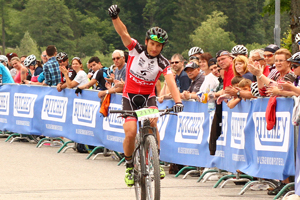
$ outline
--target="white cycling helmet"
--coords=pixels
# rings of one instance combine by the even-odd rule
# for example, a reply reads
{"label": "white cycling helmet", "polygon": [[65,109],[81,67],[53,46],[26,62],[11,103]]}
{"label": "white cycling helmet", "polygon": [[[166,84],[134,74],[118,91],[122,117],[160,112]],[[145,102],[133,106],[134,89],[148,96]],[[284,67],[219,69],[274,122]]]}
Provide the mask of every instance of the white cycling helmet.
{"label": "white cycling helmet", "polygon": [[298,52],[294,54],[293,53],[292,58],[291,56],[288,60],[287,58],[287,61],[298,63],[300,63],[300,52]]}
{"label": "white cycling helmet", "polygon": [[260,95],[257,82],[255,82],[251,84],[251,91],[252,95],[256,97],[260,97],[262,95]]}
{"label": "white cycling helmet", "polygon": [[29,55],[29,56],[25,58],[24,62],[24,66],[27,67],[29,67],[31,65],[35,65],[36,57],[36,56],[32,54],[33,55]]}
{"label": "white cycling helmet", "polygon": [[299,33],[298,34],[297,33],[295,37],[295,41],[296,43],[300,42],[300,33]]}
{"label": "white cycling helmet", "polygon": [[188,55],[190,57],[193,55],[198,53],[203,54],[204,53],[203,49],[202,49],[199,47],[193,47],[189,50]]}
{"label": "white cycling helmet", "polygon": [[0,62],[3,62],[1,63],[6,62],[4,63],[8,64],[8,58],[4,55],[0,55]]}
{"label": "white cycling helmet", "polygon": [[231,54],[236,55],[234,54],[244,55],[248,55],[248,51],[246,47],[243,45],[237,45],[233,47],[231,51]]}

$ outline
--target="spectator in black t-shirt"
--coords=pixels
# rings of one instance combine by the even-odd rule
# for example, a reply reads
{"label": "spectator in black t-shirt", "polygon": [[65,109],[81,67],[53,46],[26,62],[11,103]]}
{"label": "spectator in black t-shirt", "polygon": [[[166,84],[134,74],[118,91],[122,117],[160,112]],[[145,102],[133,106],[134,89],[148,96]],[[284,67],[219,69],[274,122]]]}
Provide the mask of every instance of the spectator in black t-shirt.
{"label": "spectator in black t-shirt", "polygon": [[[63,66],[68,70],[68,77],[72,80],[74,79],[77,73],[72,68],[69,64],[69,61],[68,56],[65,52],[61,52],[56,55],[56,58],[59,63],[60,67]],[[59,93],[60,92],[67,87],[66,78],[65,78],[63,73],[61,73],[61,82],[57,85],[57,89]]]}
{"label": "spectator in black t-shirt", "polygon": [[95,72],[92,78],[91,77],[91,81],[86,84],[79,87],[77,88],[82,89],[87,89],[94,85],[94,89],[99,90],[106,90],[106,89],[105,85],[106,81],[104,78],[103,73],[103,67],[101,63],[99,58],[97,57],[93,57],[88,61],[90,68]]}

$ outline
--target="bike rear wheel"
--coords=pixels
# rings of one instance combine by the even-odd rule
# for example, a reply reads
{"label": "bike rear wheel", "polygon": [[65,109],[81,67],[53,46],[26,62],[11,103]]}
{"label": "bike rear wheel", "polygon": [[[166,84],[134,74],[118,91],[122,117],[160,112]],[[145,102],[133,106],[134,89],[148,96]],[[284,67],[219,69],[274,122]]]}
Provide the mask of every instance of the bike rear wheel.
{"label": "bike rear wheel", "polygon": [[153,135],[149,135],[146,137],[145,144],[145,160],[146,168],[148,175],[146,178],[145,184],[146,190],[146,199],[149,200],[160,200],[160,167],[157,144],[155,138]]}

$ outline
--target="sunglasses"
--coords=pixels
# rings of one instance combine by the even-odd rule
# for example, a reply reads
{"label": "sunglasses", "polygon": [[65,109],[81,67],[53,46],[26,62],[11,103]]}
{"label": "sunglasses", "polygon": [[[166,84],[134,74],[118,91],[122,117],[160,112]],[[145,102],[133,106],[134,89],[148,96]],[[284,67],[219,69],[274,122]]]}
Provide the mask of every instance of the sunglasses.
{"label": "sunglasses", "polygon": [[299,67],[300,65],[300,64],[293,64],[291,65],[293,69],[295,69]]}
{"label": "sunglasses", "polygon": [[116,58],[112,58],[112,60],[118,60],[122,57],[114,57]]}
{"label": "sunglasses", "polygon": [[164,39],[161,37],[157,38],[159,37],[156,35],[150,35],[150,38],[155,41],[161,43],[165,43],[165,39]]}
{"label": "sunglasses", "polygon": [[173,61],[175,62],[171,62],[171,64],[177,64],[181,61]]}
{"label": "sunglasses", "polygon": [[188,59],[190,60],[194,59],[199,60],[199,58],[195,56],[192,56]]}
{"label": "sunglasses", "polygon": [[224,51],[220,53],[219,57],[225,55],[231,56],[230,52],[226,51]]}
{"label": "sunglasses", "polygon": [[58,60],[59,63],[65,62],[67,59],[63,58],[65,59]]}
{"label": "sunglasses", "polygon": [[268,55],[264,55],[263,54],[264,58],[269,58],[273,57],[273,54],[266,54]]}
{"label": "sunglasses", "polygon": [[262,58],[258,59],[254,60],[255,59],[251,60],[254,62],[259,62],[261,60],[265,60]]}

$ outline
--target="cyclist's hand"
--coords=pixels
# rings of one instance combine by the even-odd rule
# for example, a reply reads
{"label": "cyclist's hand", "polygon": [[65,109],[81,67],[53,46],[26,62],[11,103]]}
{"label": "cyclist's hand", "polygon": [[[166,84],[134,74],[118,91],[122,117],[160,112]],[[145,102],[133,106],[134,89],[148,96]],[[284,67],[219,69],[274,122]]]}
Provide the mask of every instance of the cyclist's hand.
{"label": "cyclist's hand", "polygon": [[75,93],[78,97],[78,93],[82,94],[82,89],[81,89],[78,87],[75,91]]}
{"label": "cyclist's hand", "polygon": [[108,9],[110,17],[113,19],[116,19],[117,18],[119,13],[120,13],[120,8],[116,5],[112,5],[112,7],[111,5],[109,9]]}
{"label": "cyclist's hand", "polygon": [[177,102],[173,107],[173,112],[177,113],[182,112],[184,107],[182,103],[181,102]]}

